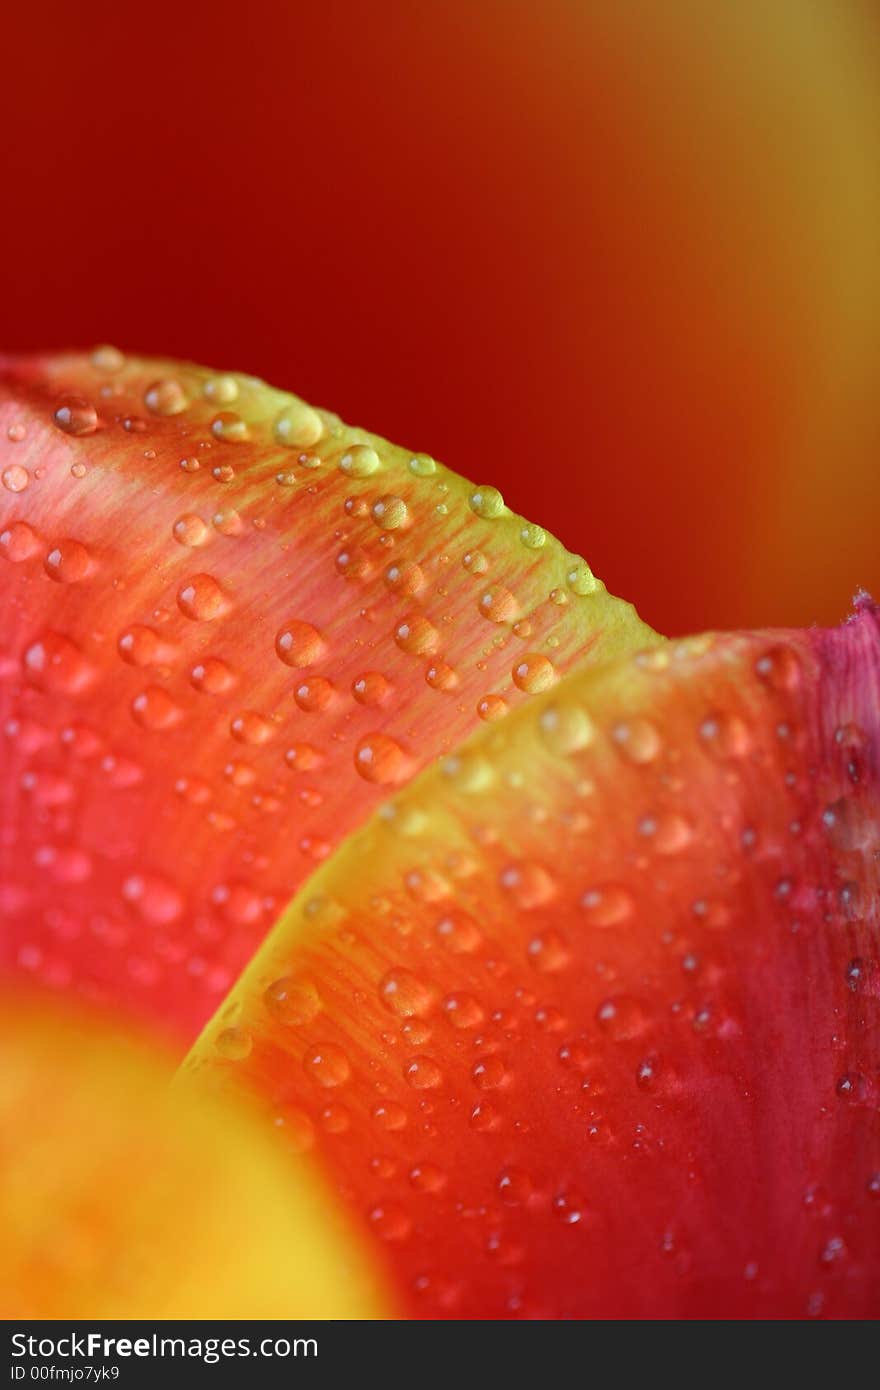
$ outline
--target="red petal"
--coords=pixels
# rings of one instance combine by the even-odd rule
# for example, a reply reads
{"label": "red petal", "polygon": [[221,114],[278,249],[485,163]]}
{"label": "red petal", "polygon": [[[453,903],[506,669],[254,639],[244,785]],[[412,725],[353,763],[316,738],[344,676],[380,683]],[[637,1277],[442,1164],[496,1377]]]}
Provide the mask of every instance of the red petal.
{"label": "red petal", "polygon": [[878,958],[878,864],[880,860],[880,640],[876,612],[867,603],[843,630],[699,638],[575,675],[420,778],[339,852],[294,904],[192,1056],[196,1076],[256,1094],[269,1121],[297,1124],[386,1258],[414,1315],[502,1317],[855,1317],[880,1313],[880,962]]}
{"label": "red petal", "polygon": [[73,988],[163,1021],[189,1037],[205,1020],[299,883],[394,785],[477,726],[561,674],[585,651],[612,652],[652,638],[628,606],[610,598],[582,561],[507,511],[494,488],[475,489],[431,460],[388,445],[257,381],[164,362],[125,361],[111,348],[91,356],[0,364],[0,592],[2,599],[0,710],[5,805],[0,880],[4,962],[54,986]]}

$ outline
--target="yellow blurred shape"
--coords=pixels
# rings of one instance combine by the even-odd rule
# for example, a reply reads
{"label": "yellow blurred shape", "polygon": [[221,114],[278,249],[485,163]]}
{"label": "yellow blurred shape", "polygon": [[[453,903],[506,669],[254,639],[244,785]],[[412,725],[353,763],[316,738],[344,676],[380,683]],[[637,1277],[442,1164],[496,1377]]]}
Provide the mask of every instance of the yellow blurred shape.
{"label": "yellow blurred shape", "polygon": [[0,1315],[4,1318],[373,1318],[391,1315],[377,1277],[305,1163],[293,1170],[250,1116],[231,1101],[222,1106],[169,1086],[172,1067],[163,1056],[98,1018],[7,998],[2,1001],[3,1026],[0,1041]]}

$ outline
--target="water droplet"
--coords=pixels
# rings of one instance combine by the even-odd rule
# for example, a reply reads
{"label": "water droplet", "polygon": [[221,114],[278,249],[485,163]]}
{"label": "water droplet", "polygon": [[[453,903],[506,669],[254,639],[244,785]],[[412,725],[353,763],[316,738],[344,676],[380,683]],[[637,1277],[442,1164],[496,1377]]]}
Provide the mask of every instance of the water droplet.
{"label": "water droplet", "polygon": [[550,687],[555,679],[555,671],[552,663],[545,655],[530,652],[513,667],[512,677],[516,687],[528,694],[536,694]]}
{"label": "water droplet", "polygon": [[722,759],[732,759],[746,756],[750,750],[751,740],[747,724],[736,715],[715,712],[706,717],[699,726],[699,735],[703,745],[712,756]]}
{"label": "water droplet", "polygon": [[602,928],[617,926],[630,919],[634,910],[634,901],[628,890],[619,884],[609,883],[589,889],[584,894],[581,900],[581,904],[590,925]]}
{"label": "water droplet", "polygon": [[649,764],[658,757],[662,749],[662,743],[659,732],[647,719],[635,718],[627,721],[620,721],[612,727],[611,734],[612,739],[619,752],[630,762],[637,765]]}
{"label": "water droplet", "polygon": [[474,1130],[481,1133],[491,1133],[500,1129],[502,1122],[502,1115],[498,1108],[491,1102],[483,1100],[474,1106],[469,1117],[469,1123]]}
{"label": "water droplet", "polygon": [[438,1193],[446,1187],[448,1178],[444,1170],[432,1163],[422,1162],[413,1167],[408,1174],[411,1185],[418,1191],[429,1193]]}
{"label": "water droplet", "polygon": [[420,454],[411,457],[408,463],[408,470],[414,475],[421,478],[432,476],[436,473],[437,465],[433,458],[424,454]]}
{"label": "water droplet", "polygon": [[91,567],[90,555],[86,547],[80,542],[71,538],[64,538],[53,545],[44,559],[44,568],[49,577],[59,583],[78,583],[87,576]]}
{"label": "water droplet", "polygon": [[276,439],[285,447],[307,449],[318,443],[323,435],[323,422],[317,412],[303,402],[292,398],[276,420],[274,430]]}
{"label": "water droplet", "polygon": [[404,597],[413,597],[425,588],[426,580],[421,567],[416,563],[409,560],[389,565],[385,572],[385,582],[390,589]]}
{"label": "water droplet", "polygon": [[871,800],[861,800],[847,795],[825,809],[822,819],[832,844],[837,848],[846,852],[859,851],[872,851],[880,839]]}
{"label": "water droplet", "polygon": [[519,536],[521,544],[528,549],[535,550],[542,548],[546,542],[546,533],[543,528],[536,524],[527,522],[520,529]]}
{"label": "water droplet", "polygon": [[537,935],[530,940],[527,947],[527,956],[530,963],[542,973],[557,973],[566,968],[570,959],[570,952],[567,944],[559,933],[554,930],[550,930]]}
{"label": "water droplet", "polygon": [[224,374],[210,378],[203,383],[202,394],[207,400],[215,404],[225,405],[233,403],[238,398],[239,392],[238,383],[234,376]]}
{"label": "water droplet", "polygon": [[435,931],[442,944],[453,954],[473,954],[482,944],[482,934],[475,920],[464,911],[455,911],[440,918],[435,925]]}
{"label": "water droplet", "polygon": [[372,1118],[382,1129],[391,1132],[398,1132],[406,1127],[407,1117],[405,1109],[398,1103],[391,1101],[383,1101],[376,1105],[372,1112]]}
{"label": "water droplet", "polygon": [[236,508],[225,508],[214,513],[212,517],[212,526],[219,534],[229,537],[241,535],[244,529],[244,523]]}
{"label": "water droplet", "polygon": [[599,1005],[596,1014],[597,1021],[605,1033],[614,1041],[625,1041],[639,1036],[645,1031],[646,1023],[644,1012],[639,1002],[628,996],[622,995],[607,999]]}
{"label": "water droplet", "polygon": [[374,523],[383,530],[388,531],[402,528],[406,526],[409,520],[409,512],[406,502],[398,496],[388,494],[382,496],[375,501],[371,508],[371,515]]}
{"label": "water droplet", "polygon": [[463,569],[475,575],[480,575],[488,571],[488,562],[484,554],[478,550],[472,550],[464,553],[462,560]]}
{"label": "water droplet", "polygon": [[478,516],[484,519],[496,519],[504,512],[505,506],[502,495],[497,488],[490,485],[481,485],[470,496],[468,500],[472,511]]}
{"label": "water droplet", "polygon": [[90,355],[91,365],[97,370],[110,374],[120,371],[125,364],[125,359],[123,354],[119,349],[107,344],[96,347]]}
{"label": "water droplet", "polygon": [[230,724],[230,731],[233,737],[239,742],[250,745],[259,745],[264,744],[271,740],[275,732],[272,722],[254,710],[246,710],[233,717]]}
{"label": "water droplet", "polygon": [[130,665],[141,667],[163,665],[169,658],[173,650],[152,627],[140,624],[134,624],[120,634],[117,645],[120,656]]}
{"label": "water droplet", "polygon": [[582,1194],[575,1190],[570,1189],[554,1196],[551,1205],[552,1214],[565,1225],[576,1225],[583,1221],[587,1212],[587,1203]]}
{"label": "water droplet", "polygon": [[210,429],[215,438],[227,443],[243,443],[249,438],[249,432],[247,424],[237,413],[230,411],[221,411],[212,419]]}
{"label": "water droplet", "polygon": [[296,743],[285,752],[285,760],[289,768],[297,772],[306,772],[313,771],[321,766],[323,759],[323,755],[309,743]]}
{"label": "water droplet", "polygon": [[594,741],[595,731],[592,722],[584,710],[575,705],[565,704],[554,704],[542,709],[538,719],[540,733],[544,743],[551,752],[560,756],[567,756],[587,748]]}
{"label": "water droplet", "polygon": [[410,971],[402,967],[394,967],[383,976],[378,985],[379,997],[384,1007],[400,1018],[424,1017],[430,1011],[433,1000],[433,993],[427,985]]}
{"label": "water droplet", "polygon": [[643,1090],[650,1090],[656,1082],[659,1068],[658,1060],[653,1057],[643,1058],[636,1068],[636,1085]]}
{"label": "water droplet", "polygon": [[434,1089],[440,1086],[443,1080],[441,1068],[434,1060],[423,1055],[419,1055],[408,1060],[403,1069],[404,1078],[413,1089],[420,1090]]}
{"label": "water droplet", "polygon": [[0,476],[4,487],[10,492],[16,494],[23,492],[29,484],[30,476],[27,469],[19,464],[12,464],[5,468]]}
{"label": "water droplet", "polygon": [[142,918],[156,925],[168,925],[179,919],[183,912],[184,904],[181,895],[174,886],[159,876],[135,874],[125,879],[122,886],[122,898],[134,907]]}
{"label": "water droplet", "polygon": [[407,654],[420,655],[432,653],[435,649],[438,641],[438,632],[424,614],[415,613],[408,616],[396,626],[394,636],[397,646]]}
{"label": "water droplet", "polygon": [[370,1226],[382,1240],[393,1242],[406,1239],[412,1229],[412,1222],[405,1208],[395,1203],[377,1204],[368,1211]]}
{"label": "water droplet", "polygon": [[215,1036],[215,1045],[217,1050],[224,1058],[234,1061],[238,1061],[246,1059],[252,1051],[253,1043],[250,1034],[241,1028],[231,1027],[222,1030]]}
{"label": "water droplet", "polygon": [[429,664],[425,672],[425,680],[431,688],[440,691],[450,691],[458,685],[458,677],[453,668],[443,661],[437,661]]}
{"label": "water droplet", "polygon": [[341,457],[339,461],[339,469],[348,476],[356,478],[363,478],[373,475],[380,467],[380,461],[378,455],[374,449],[368,445],[356,444],[350,447]]}
{"label": "water droplet", "polygon": [[51,692],[75,694],[83,690],[90,684],[93,677],[92,669],[80,649],[70,639],[56,632],[46,631],[26,648],[22,659],[25,672],[30,682],[38,687]]}
{"label": "water droplet", "polygon": [[171,377],[153,382],[146,390],[144,396],[145,405],[152,413],[162,416],[173,416],[181,413],[187,409],[189,402],[186,392],[180,382]]}
{"label": "water droplet", "polygon": [[381,785],[392,785],[401,782],[407,775],[410,765],[410,760],[402,748],[391,736],[381,733],[372,733],[362,738],[355,747],[354,760],[356,769],[364,780]]}
{"label": "water droplet", "polygon": [[212,891],[211,900],[220,910],[225,920],[242,925],[251,925],[260,921],[263,917],[264,905],[260,894],[247,884],[241,882],[219,883]]}
{"label": "water droplet", "polygon": [[456,992],[446,996],[442,1003],[442,1009],[445,1016],[454,1027],[468,1029],[479,1027],[485,1016],[483,1008],[473,996],[466,993]]}
{"label": "water droplet", "polygon": [[182,717],[182,711],[165,689],[158,686],[150,686],[138,694],[132,701],[131,708],[134,719],[143,728],[152,731],[161,731],[174,727]]}
{"label": "water droplet", "polygon": [[323,656],[326,650],[326,644],[316,627],[309,622],[298,620],[290,620],[278,632],[275,639],[275,649],[280,660],[289,667],[304,668],[313,664]]}
{"label": "water droplet", "polygon": [[535,909],[550,902],[556,897],[558,890],[555,881],[546,868],[539,864],[525,861],[520,861],[506,866],[499,875],[499,883],[505,893],[518,909],[526,911]]}
{"label": "water droplet", "polygon": [[755,662],[755,670],[758,677],[763,683],[771,688],[782,692],[796,688],[800,678],[800,666],[797,658],[791,649],[781,645],[769,649]]}
{"label": "water droplet", "polygon": [[252,786],[256,780],[256,772],[249,764],[232,760],[225,765],[223,771],[224,777],[236,787],[241,788]]}
{"label": "water droplet", "polygon": [[178,518],[173,525],[172,531],[175,540],[182,545],[188,547],[199,547],[205,545],[210,538],[210,532],[209,528],[202,518],[194,513],[186,513]]}
{"label": "water droplet", "polygon": [[600,587],[591,570],[584,560],[575,557],[566,574],[566,582],[569,589],[574,593],[580,596],[585,596],[595,592]]}
{"label": "water droplet", "polygon": [[528,1174],[522,1170],[514,1167],[510,1167],[503,1170],[498,1179],[497,1188],[500,1196],[505,1205],[520,1205],[527,1202],[533,1191],[533,1183]]}
{"label": "water droplet", "polygon": [[508,705],[503,696],[495,693],[490,693],[481,697],[477,704],[477,713],[479,718],[485,722],[491,722],[503,718],[508,712]]}
{"label": "water droplet", "polygon": [[0,553],[9,561],[15,563],[23,562],[34,555],[40,547],[39,537],[28,523],[21,521],[14,521],[0,532]]}
{"label": "water droplet", "polygon": [[329,1042],[321,1044],[307,1052],[303,1064],[307,1074],[320,1085],[330,1089],[343,1084],[349,1079],[351,1072],[349,1059],[341,1047]]}
{"label": "water droplet", "polygon": [[89,402],[78,396],[65,396],[60,401],[54,413],[54,421],[58,428],[71,436],[82,436],[94,433],[98,426],[98,418],[95,409]]}
{"label": "water droplet", "polygon": [[268,986],[264,993],[264,1002],[271,1015],[283,1024],[296,1027],[308,1024],[316,1018],[321,1008],[320,998],[314,983],[287,976],[277,980]]}
{"label": "water droplet", "polygon": [[351,1118],[350,1113],[346,1107],[339,1103],[331,1103],[324,1108],[321,1113],[321,1121],[324,1128],[328,1133],[335,1134],[345,1133],[350,1127]]}
{"label": "water droplet", "polygon": [[392,693],[393,688],[390,681],[381,673],[377,671],[367,671],[355,679],[352,684],[352,694],[358,703],[367,707],[376,707],[385,703]]}
{"label": "water droplet", "polygon": [[693,831],[689,822],[682,816],[674,812],[664,812],[654,815],[647,815],[638,822],[638,833],[647,840],[654,851],[660,854],[669,855],[677,853],[684,849],[692,839]]}
{"label": "water droplet", "polygon": [[332,683],[326,678],[321,676],[313,676],[299,685],[294,692],[294,699],[300,709],[308,713],[319,713],[330,705],[335,693]]}
{"label": "water droplet", "polygon": [[228,610],[228,602],[217,580],[210,574],[200,573],[183,582],[178,592],[177,603],[183,615],[194,621],[211,621],[216,619]]}
{"label": "water droplet", "polygon": [[338,573],[348,580],[353,581],[359,581],[367,578],[372,573],[373,565],[371,558],[361,546],[343,548],[336,556],[335,565]]}
{"label": "water droplet", "polygon": [[475,1085],[482,1090],[494,1090],[504,1085],[508,1076],[507,1069],[502,1059],[494,1054],[489,1054],[479,1058],[473,1065],[471,1073],[472,1079]]}
{"label": "water droplet", "polygon": [[516,599],[511,591],[505,587],[499,585],[483,592],[478,601],[479,610],[483,616],[491,622],[500,624],[512,621],[518,616],[518,605]]}
{"label": "water droplet", "polygon": [[192,667],[189,679],[193,687],[202,693],[213,695],[221,694],[230,688],[234,683],[234,675],[226,662],[217,657],[208,656]]}
{"label": "water droplet", "polygon": [[859,1102],[864,1099],[866,1092],[865,1078],[860,1073],[845,1073],[836,1084],[836,1092],[839,1098],[845,1101]]}
{"label": "water droplet", "polygon": [[176,794],[183,800],[191,805],[205,805],[211,800],[211,788],[205,781],[197,777],[180,777],[175,781],[174,788]]}

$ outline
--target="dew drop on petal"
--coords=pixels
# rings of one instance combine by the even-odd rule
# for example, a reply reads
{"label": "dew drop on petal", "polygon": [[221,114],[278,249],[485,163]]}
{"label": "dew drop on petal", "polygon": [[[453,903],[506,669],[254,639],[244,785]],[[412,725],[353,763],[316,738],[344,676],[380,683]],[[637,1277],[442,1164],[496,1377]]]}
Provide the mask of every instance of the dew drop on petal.
{"label": "dew drop on petal", "polygon": [[80,542],[71,538],[65,538],[56,542],[47,553],[44,562],[44,568],[49,577],[59,583],[77,583],[88,576],[91,566],[91,561],[88,549]]}
{"label": "dew drop on petal", "polygon": [[555,679],[555,670],[549,658],[540,653],[530,653],[521,659],[512,669],[512,677],[515,684],[519,689],[528,694],[536,694],[550,687]]}
{"label": "dew drop on petal", "polygon": [[304,668],[315,663],[323,656],[326,650],[326,643],[315,626],[308,622],[294,619],[286,623],[278,632],[275,639],[275,650],[280,660],[286,665],[296,668]]}
{"label": "dew drop on petal", "polygon": [[400,782],[406,777],[410,764],[410,759],[395,739],[385,733],[372,733],[362,738],[356,746],[354,756],[356,770],[365,781],[381,785],[392,785]]}
{"label": "dew drop on petal", "polygon": [[94,407],[83,398],[76,396],[64,396],[59,402],[54,413],[54,422],[59,429],[72,436],[82,436],[94,433],[98,426],[98,418]]}
{"label": "dew drop on petal", "polygon": [[505,509],[503,497],[498,489],[490,485],[481,485],[470,496],[468,500],[472,511],[478,516],[484,519],[495,519],[501,515]]}
{"label": "dew drop on petal", "polygon": [[186,410],[190,402],[181,383],[172,377],[153,382],[145,391],[144,402],[148,410],[160,416],[174,416]]}
{"label": "dew drop on petal", "polygon": [[198,573],[182,583],[177,596],[178,607],[185,616],[194,621],[213,621],[228,610],[228,602],[219,583],[212,575],[205,573]]}

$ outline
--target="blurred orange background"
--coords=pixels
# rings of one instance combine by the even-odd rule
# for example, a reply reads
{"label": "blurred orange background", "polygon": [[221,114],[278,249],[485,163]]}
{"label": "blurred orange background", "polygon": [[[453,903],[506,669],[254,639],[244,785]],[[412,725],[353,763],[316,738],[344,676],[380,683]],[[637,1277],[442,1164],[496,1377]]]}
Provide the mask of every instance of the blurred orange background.
{"label": "blurred orange background", "polygon": [[0,340],[6,350],[111,342],[254,372],[502,489],[509,504],[552,529],[661,630],[839,620],[858,584],[880,590],[880,382],[880,44],[875,7],[855,0],[741,0],[731,7],[684,0],[622,4],[556,0],[267,0],[77,6],[52,0],[6,12],[0,108],[3,214],[0,224]]}

